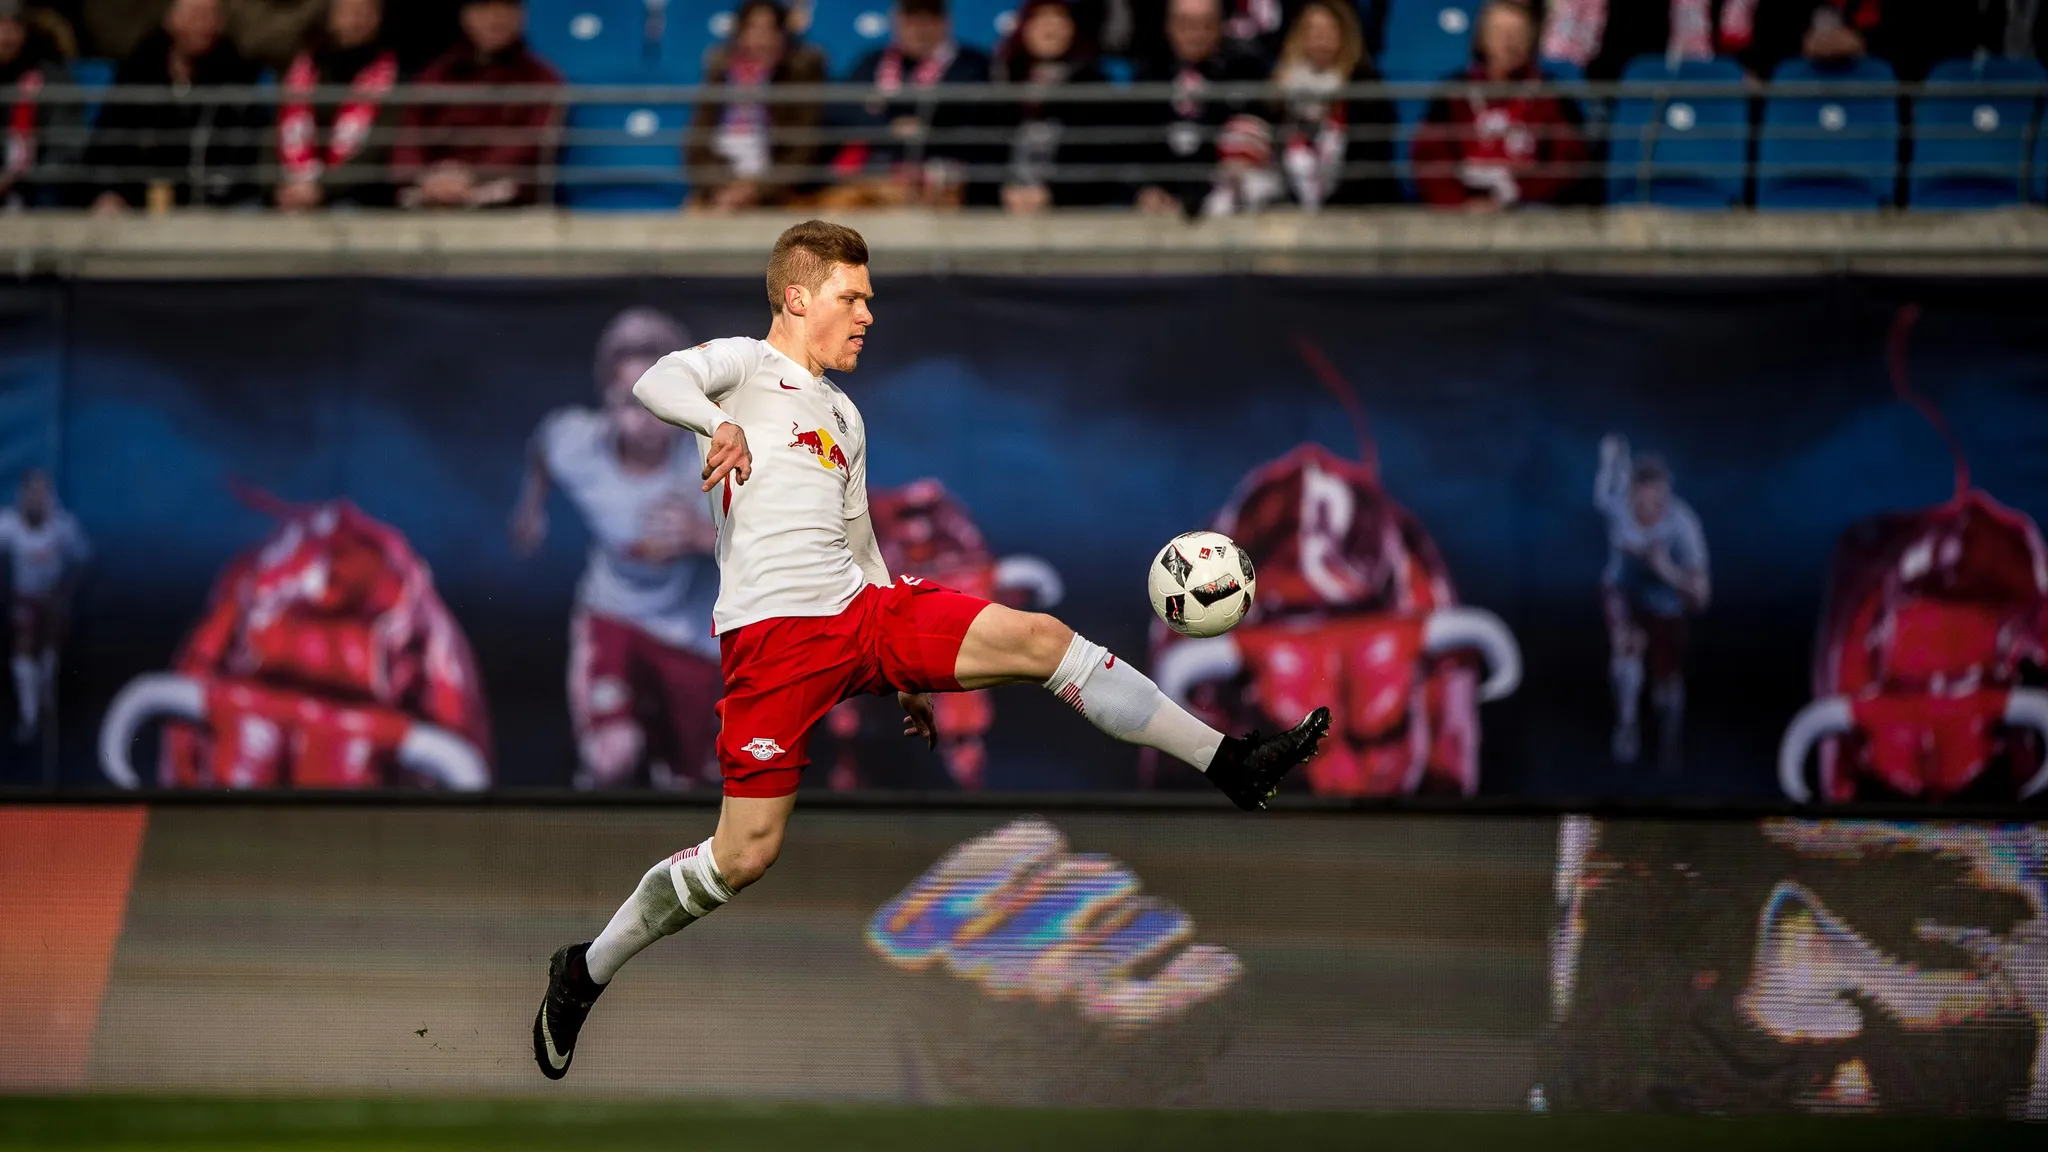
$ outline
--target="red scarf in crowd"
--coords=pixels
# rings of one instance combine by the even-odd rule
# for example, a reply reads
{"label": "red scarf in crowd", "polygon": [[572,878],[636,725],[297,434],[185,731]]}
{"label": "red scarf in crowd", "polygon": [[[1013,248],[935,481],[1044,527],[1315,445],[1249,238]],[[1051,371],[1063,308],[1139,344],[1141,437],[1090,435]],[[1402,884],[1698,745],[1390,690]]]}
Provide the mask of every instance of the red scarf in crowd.
{"label": "red scarf in crowd", "polygon": [[36,155],[37,103],[45,81],[39,72],[31,70],[24,73],[17,82],[17,99],[11,111],[6,145],[4,171],[11,178],[25,174],[35,165]]}
{"label": "red scarf in crowd", "polygon": [[[956,46],[950,42],[942,45],[911,71],[911,84],[923,89],[939,82],[956,55]],[[893,96],[900,92],[904,84],[905,60],[900,50],[893,45],[884,51],[878,64],[875,83],[880,92]]]}
{"label": "red scarf in crowd", "polygon": [[311,53],[302,53],[294,60],[283,82],[289,98],[280,110],[279,145],[281,166],[288,181],[313,180],[352,157],[365,145],[376,118],[380,101],[393,88],[399,74],[396,55],[386,50],[364,67],[351,82],[350,99],[340,107],[324,149],[319,146],[317,122],[309,94],[320,81]]}

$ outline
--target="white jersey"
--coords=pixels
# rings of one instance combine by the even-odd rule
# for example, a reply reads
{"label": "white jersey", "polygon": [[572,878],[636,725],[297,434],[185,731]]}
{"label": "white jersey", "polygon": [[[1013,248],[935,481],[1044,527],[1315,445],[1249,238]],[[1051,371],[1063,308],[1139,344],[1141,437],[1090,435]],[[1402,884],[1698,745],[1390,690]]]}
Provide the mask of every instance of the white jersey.
{"label": "white jersey", "polygon": [[717,559],[722,579],[713,618],[720,634],[766,618],[834,616],[845,609],[867,581],[848,546],[847,521],[867,513],[864,424],[856,407],[836,385],[757,338],[726,338],[671,354],[656,363],[635,387],[635,393],[657,416],[697,432],[700,455],[706,454],[717,425],[731,420],[745,433],[752,456],[752,476],[744,486],[728,480],[709,495],[718,530]]}
{"label": "white jersey", "polygon": [[0,546],[10,554],[14,596],[45,597],[55,590],[68,570],[85,562],[89,555],[89,544],[73,517],[61,509],[53,510],[40,525],[30,526],[15,508],[0,509]]}
{"label": "white jersey", "polygon": [[655,472],[639,473],[623,469],[614,447],[612,422],[601,412],[586,408],[565,408],[549,415],[536,434],[537,449],[549,475],[581,513],[593,539],[588,562],[577,589],[577,603],[586,610],[629,623],[668,644],[715,658],[719,649],[711,631],[711,608],[717,593],[718,573],[710,555],[688,555],[669,561],[651,561],[635,555],[649,519],[667,505],[682,504],[691,516],[701,516],[700,455],[687,438],[679,437],[667,463]]}

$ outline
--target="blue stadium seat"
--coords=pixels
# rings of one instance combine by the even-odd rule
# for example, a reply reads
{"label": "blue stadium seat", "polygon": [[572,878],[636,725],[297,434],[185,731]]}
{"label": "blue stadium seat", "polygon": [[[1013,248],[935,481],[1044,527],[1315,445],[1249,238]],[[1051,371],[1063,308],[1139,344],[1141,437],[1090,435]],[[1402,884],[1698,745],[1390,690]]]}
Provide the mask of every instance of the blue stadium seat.
{"label": "blue stadium seat", "polygon": [[890,37],[889,0],[815,0],[810,27],[805,34],[809,41],[825,52],[830,76],[841,79],[849,74],[865,55],[884,46]]}
{"label": "blue stadium seat", "polygon": [[1616,204],[1648,202],[1671,207],[1723,209],[1742,203],[1748,159],[1749,121],[1741,66],[1730,60],[1680,61],[1674,66],[1663,55],[1647,55],[1631,61],[1620,78],[1624,84],[1672,84],[1727,86],[1729,96],[1682,96],[1626,95],[1616,101],[1609,159],[1609,201]]}
{"label": "blue stadium seat", "polygon": [[560,200],[571,208],[589,211],[671,211],[681,205],[687,188],[682,175],[682,138],[689,125],[690,107],[677,103],[645,104],[578,104],[570,108],[566,121],[567,137],[560,154]]}
{"label": "blue stadium seat", "polygon": [[1014,25],[1017,0],[950,0],[950,8],[955,39],[960,43],[992,53]]}
{"label": "blue stadium seat", "polygon": [[[1898,166],[1898,105],[1894,97],[1883,95],[1785,95],[1773,93],[1766,100],[1758,152],[1758,207],[1768,209],[1874,209],[1894,202]],[[1786,62],[1775,74],[1773,83],[1892,82],[1895,76],[1887,64],[1867,58],[1850,67],[1821,70],[1801,58]]]}
{"label": "blue stadium seat", "polygon": [[1392,80],[1434,80],[1463,69],[1468,65],[1474,20],[1481,4],[1476,0],[1391,0],[1388,9],[1384,46],[1379,63],[1385,76]]}
{"label": "blue stadium seat", "polygon": [[657,56],[657,65],[661,78],[675,83],[694,84],[705,82],[703,70],[706,53],[730,35],[732,24],[731,6],[718,0],[669,0],[664,16]]}
{"label": "blue stadium seat", "polygon": [[640,68],[648,58],[646,0],[533,0],[529,13],[527,37],[532,50],[555,66],[571,82],[611,82]]}
{"label": "blue stadium seat", "polygon": [[[1473,25],[1482,0],[1388,0],[1383,52],[1379,62],[1384,78],[1393,82],[1436,81],[1463,70],[1469,65]],[[1398,122],[1395,155],[1397,174],[1404,192],[1413,199],[1414,189],[1409,164],[1415,130],[1427,114],[1428,99],[1406,98],[1394,101]]]}
{"label": "blue stadium seat", "polygon": [[2036,98],[2032,95],[1986,95],[1944,91],[1975,84],[2048,82],[2048,71],[2032,60],[1952,60],[1936,66],[1928,76],[1926,93],[1913,104],[1914,133],[1908,204],[1914,209],[1956,209],[1996,207],[2018,203],[2026,198],[2027,145],[2036,115]]}
{"label": "blue stadium seat", "polygon": [[[102,92],[111,86],[117,67],[117,62],[109,59],[81,58],[72,63],[70,67],[73,82],[82,88],[95,92]],[[85,124],[89,127],[97,122],[100,109],[100,102],[95,99],[85,105],[83,110]]]}

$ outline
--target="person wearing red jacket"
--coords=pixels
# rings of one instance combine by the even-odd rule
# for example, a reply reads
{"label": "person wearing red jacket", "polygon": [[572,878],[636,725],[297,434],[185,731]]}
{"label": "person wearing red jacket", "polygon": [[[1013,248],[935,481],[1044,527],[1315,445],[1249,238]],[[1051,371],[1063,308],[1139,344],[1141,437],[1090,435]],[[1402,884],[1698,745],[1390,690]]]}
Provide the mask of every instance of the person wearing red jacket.
{"label": "person wearing red jacket", "polygon": [[[414,105],[408,108],[391,163],[402,207],[478,207],[531,203],[536,199],[538,176],[559,111],[549,103]],[[525,13],[523,0],[467,0],[460,12],[463,40],[418,75],[420,85],[561,85],[560,73],[529,49],[524,41]]]}
{"label": "person wearing red jacket", "polygon": [[1474,44],[1474,63],[1456,79],[1475,84],[1531,83],[1529,92],[1483,93],[1477,87],[1451,91],[1434,100],[1413,144],[1414,179],[1423,202],[1433,205],[1491,212],[1521,204],[1554,204],[1583,179],[1589,153],[1580,128],[1581,117],[1574,102],[1532,88],[1541,78],[1533,59],[1536,25],[1529,8],[1512,0],[1495,0],[1482,11]]}

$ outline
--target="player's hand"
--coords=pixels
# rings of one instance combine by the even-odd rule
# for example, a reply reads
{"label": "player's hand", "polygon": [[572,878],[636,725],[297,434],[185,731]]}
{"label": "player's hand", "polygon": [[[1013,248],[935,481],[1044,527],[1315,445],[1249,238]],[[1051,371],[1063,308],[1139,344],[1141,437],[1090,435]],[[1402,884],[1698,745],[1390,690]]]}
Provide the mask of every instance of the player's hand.
{"label": "player's hand", "polygon": [[929,748],[935,748],[938,735],[935,720],[932,700],[929,694],[899,692],[899,703],[905,713],[904,736],[923,736]]}
{"label": "player's hand", "polygon": [[516,508],[510,523],[511,545],[516,556],[527,557],[536,552],[544,541],[548,530],[548,522],[545,504],[536,501],[522,500]]}
{"label": "player's hand", "polygon": [[726,421],[715,430],[702,474],[704,480],[703,491],[710,492],[731,475],[736,483],[744,485],[751,475],[752,463],[751,455],[744,432],[736,422]]}

